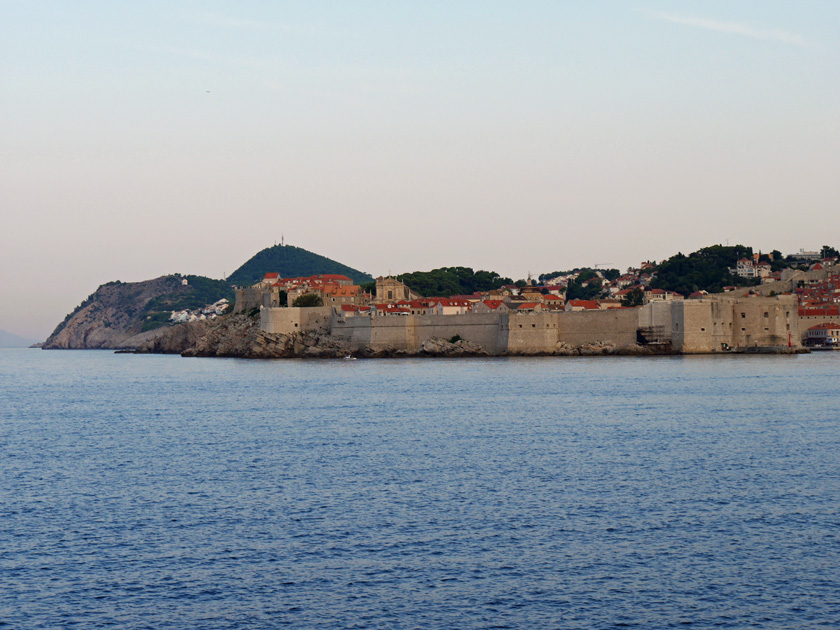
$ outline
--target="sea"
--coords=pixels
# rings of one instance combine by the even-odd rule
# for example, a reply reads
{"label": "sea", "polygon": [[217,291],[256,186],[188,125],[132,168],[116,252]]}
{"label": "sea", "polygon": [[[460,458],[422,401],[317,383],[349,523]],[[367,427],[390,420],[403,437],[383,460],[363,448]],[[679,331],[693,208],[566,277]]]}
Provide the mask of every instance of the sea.
{"label": "sea", "polygon": [[320,360],[247,360],[24,349],[0,351],[0,628],[251,629],[493,629],[839,628],[840,618],[840,351],[793,356],[719,356]]}

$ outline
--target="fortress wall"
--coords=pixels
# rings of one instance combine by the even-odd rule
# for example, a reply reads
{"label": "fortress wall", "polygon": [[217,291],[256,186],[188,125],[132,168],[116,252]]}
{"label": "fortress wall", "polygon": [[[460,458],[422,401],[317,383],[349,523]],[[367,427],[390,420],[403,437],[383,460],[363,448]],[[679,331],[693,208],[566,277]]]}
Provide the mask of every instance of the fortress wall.
{"label": "fortress wall", "polygon": [[730,301],[723,303],[718,300],[709,300],[702,299],[682,301],[673,304],[671,317],[672,321],[671,332],[672,345],[677,352],[694,353],[705,353],[722,351],[732,345],[732,309]]}
{"label": "fortress wall", "polygon": [[283,334],[305,331],[312,331],[329,334],[332,311],[329,307],[283,307],[279,308],[269,307],[262,307],[260,311],[260,327],[264,332]]}
{"label": "fortress wall", "polygon": [[801,335],[799,331],[798,306],[795,296],[779,296],[770,298],[751,297],[747,298],[713,297],[674,303],[671,332],[674,348],[678,351],[688,353],[719,352],[727,346],[731,348],[748,348],[773,346],[787,347],[789,339],[792,346],[797,347],[801,346]]}
{"label": "fortress wall", "polygon": [[596,311],[536,313],[472,313],[460,315],[416,315],[373,317],[365,316],[343,317],[329,307],[290,308],[261,308],[261,329],[267,332],[287,334],[304,331],[327,333],[347,340],[354,348],[391,349],[416,351],[430,338],[448,339],[456,335],[480,346],[491,354],[536,354],[553,352],[560,341],[575,348],[587,343],[609,342],[618,346],[635,345],[638,330],[656,330],[655,338],[673,343],[675,351],[687,353],[719,352],[726,348],[787,347],[789,338],[794,348],[802,345],[797,299],[793,296],[777,296],[773,298],[717,296],[703,299],[650,304],[642,308]]}
{"label": "fortress wall", "polygon": [[564,312],[556,314],[559,332],[557,341],[562,341],[571,346],[579,346],[585,343],[610,342],[618,346],[632,345],[636,343],[637,331],[639,327],[639,315],[641,309],[633,308],[596,311]]}
{"label": "fortress wall", "polygon": [[262,302],[262,290],[249,287],[250,288],[235,289],[235,296],[234,313],[239,313],[260,306]]}
{"label": "fortress wall", "polygon": [[368,346],[376,350],[391,348],[407,350],[418,350],[424,342],[432,338],[449,339],[456,335],[466,340],[479,345],[491,354],[499,354],[506,349],[506,324],[507,316],[494,313],[482,314],[471,313],[462,315],[414,315],[402,316],[333,318],[332,334],[348,340],[356,348]]}
{"label": "fortress wall", "polygon": [[796,296],[779,296],[771,298],[744,298],[733,302],[733,347],[787,346],[789,339],[792,346],[801,346],[801,336],[798,319],[798,302]]}
{"label": "fortress wall", "polygon": [[672,329],[672,315],[673,311],[672,306],[676,301],[660,301],[652,301],[638,309],[638,324],[640,328],[649,330],[656,329],[669,333]]}
{"label": "fortress wall", "polygon": [[491,354],[502,354],[507,348],[507,326],[508,314],[488,313],[484,314],[470,313],[461,315],[432,315],[410,316],[409,319],[413,319],[412,341],[418,348],[426,341],[432,338],[449,339],[456,335],[467,341],[477,344]]}
{"label": "fortress wall", "polygon": [[480,346],[493,355],[508,352],[514,354],[533,354],[553,352],[559,340],[571,346],[578,346],[585,343],[610,342],[620,346],[635,344],[639,309],[617,309],[608,311],[510,314],[418,315],[404,316],[333,318],[332,334],[347,339],[356,348],[367,346],[377,350],[389,347],[408,350],[418,350],[426,340],[433,338],[448,339],[456,335]]}
{"label": "fortress wall", "polygon": [[511,313],[509,317],[507,335],[507,352],[513,354],[530,354],[552,352],[555,348],[559,339],[561,322],[559,318],[566,313],[546,313]]}
{"label": "fortress wall", "polygon": [[575,347],[588,343],[611,342],[618,346],[632,345],[636,343],[636,335],[639,324],[639,309],[610,309],[612,310],[545,313],[512,313],[509,318],[508,352],[514,354],[526,354],[552,352],[559,341]]}

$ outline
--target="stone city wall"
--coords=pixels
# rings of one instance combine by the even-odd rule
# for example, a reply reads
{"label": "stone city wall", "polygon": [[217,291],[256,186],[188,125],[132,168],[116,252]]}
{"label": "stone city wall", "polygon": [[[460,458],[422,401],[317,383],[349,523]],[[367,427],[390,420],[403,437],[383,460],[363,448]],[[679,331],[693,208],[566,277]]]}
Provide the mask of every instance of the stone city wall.
{"label": "stone city wall", "polygon": [[305,331],[325,334],[329,333],[332,314],[332,309],[328,307],[262,307],[260,311],[260,329],[266,332],[286,335]]}
{"label": "stone city wall", "polygon": [[369,347],[374,350],[390,349],[417,351],[425,341],[433,338],[449,339],[456,335],[467,341],[477,344],[491,354],[499,354],[505,351],[506,343],[506,325],[507,315],[470,313],[462,315],[393,315],[381,317],[360,316],[344,318],[334,316],[331,328],[331,334],[349,341],[354,348]]}
{"label": "stone city wall", "polygon": [[601,342],[614,343],[617,347],[636,344],[636,334],[639,327],[639,314],[642,309],[612,309],[600,311],[561,312],[551,313],[512,313],[509,317],[507,352],[513,354],[536,354],[554,351],[558,343],[562,342],[573,347]]}
{"label": "stone city wall", "polygon": [[418,351],[426,341],[434,338],[448,340],[455,336],[480,346],[490,354],[541,354],[554,352],[560,343],[576,348],[586,344],[610,343],[618,347],[631,346],[638,342],[670,345],[678,353],[709,353],[737,349],[802,347],[796,296],[778,296],[770,298],[715,296],[696,300],[651,303],[641,308],[596,311],[524,313],[469,313],[461,315],[431,315],[345,316],[329,307],[295,308],[262,307],[260,328],[266,332],[286,334],[308,331],[331,335],[347,341],[355,349]]}
{"label": "stone city wall", "polygon": [[796,296],[780,296],[769,298],[750,297],[742,298],[717,296],[708,298],[675,302],[670,313],[672,345],[676,351],[686,353],[700,353],[717,352],[731,348],[801,347],[801,335],[799,331],[798,304]]}

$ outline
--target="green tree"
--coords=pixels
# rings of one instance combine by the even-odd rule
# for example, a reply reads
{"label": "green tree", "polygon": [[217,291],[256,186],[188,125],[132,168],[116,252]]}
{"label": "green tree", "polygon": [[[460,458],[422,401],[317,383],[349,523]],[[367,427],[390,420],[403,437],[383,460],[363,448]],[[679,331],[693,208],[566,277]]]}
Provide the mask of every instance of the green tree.
{"label": "green tree", "polygon": [[642,290],[637,288],[634,288],[627,293],[622,299],[621,302],[622,306],[627,307],[631,307],[642,306],[644,299],[644,294]]}
{"label": "green tree", "polygon": [[836,249],[828,245],[824,245],[821,250],[822,258],[833,258],[840,257],[840,252]]}
{"label": "green tree", "polygon": [[415,292],[427,297],[440,296],[447,296],[489,291],[513,282],[509,279],[502,277],[497,273],[483,270],[475,271],[468,267],[445,267],[426,272],[415,272],[402,274],[397,278]]}
{"label": "green tree", "polygon": [[311,294],[305,294],[298,297],[294,300],[292,306],[295,307],[319,307],[324,305],[323,299],[319,295],[310,293]]}
{"label": "green tree", "polygon": [[652,287],[678,292],[686,296],[697,290],[705,290],[711,293],[721,292],[724,286],[730,285],[739,286],[752,286],[758,284],[760,280],[739,277],[730,273],[729,269],[735,267],[738,258],[752,258],[752,249],[741,245],[731,246],[717,245],[701,249],[685,257],[681,252],[659,264],[655,278],[651,282]]}

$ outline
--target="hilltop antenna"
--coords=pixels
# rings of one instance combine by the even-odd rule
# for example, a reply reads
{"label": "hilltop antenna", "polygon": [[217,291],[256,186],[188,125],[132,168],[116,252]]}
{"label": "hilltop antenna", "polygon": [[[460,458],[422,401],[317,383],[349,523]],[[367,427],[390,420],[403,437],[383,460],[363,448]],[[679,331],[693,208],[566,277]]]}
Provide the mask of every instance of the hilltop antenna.
{"label": "hilltop antenna", "polygon": [[284,246],[284,236],[285,235],[281,234],[281,246]]}

